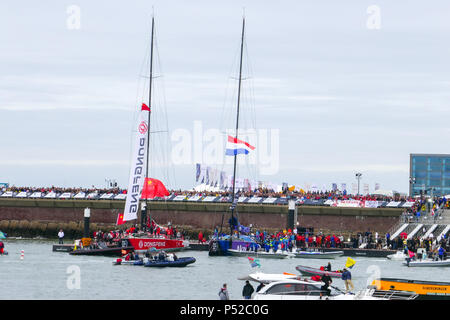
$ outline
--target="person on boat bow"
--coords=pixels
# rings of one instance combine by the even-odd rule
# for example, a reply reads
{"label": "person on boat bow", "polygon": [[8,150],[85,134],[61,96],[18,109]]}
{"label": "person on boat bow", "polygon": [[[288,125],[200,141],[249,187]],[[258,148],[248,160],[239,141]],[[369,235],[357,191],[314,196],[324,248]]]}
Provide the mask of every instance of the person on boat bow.
{"label": "person on boat bow", "polygon": [[322,276],[321,281],[325,284],[321,286],[320,297],[321,300],[324,292],[325,292],[327,296],[330,296],[331,292],[331,291],[329,288],[330,284],[331,286],[332,281],[331,277],[330,277],[328,272],[324,272],[326,273]]}
{"label": "person on boat bow", "polygon": [[351,290],[354,290],[354,286],[351,279],[351,272],[346,268],[344,268],[343,271],[342,276],[342,280],[344,280],[346,288],[346,293],[351,292],[350,289],[351,287]]}

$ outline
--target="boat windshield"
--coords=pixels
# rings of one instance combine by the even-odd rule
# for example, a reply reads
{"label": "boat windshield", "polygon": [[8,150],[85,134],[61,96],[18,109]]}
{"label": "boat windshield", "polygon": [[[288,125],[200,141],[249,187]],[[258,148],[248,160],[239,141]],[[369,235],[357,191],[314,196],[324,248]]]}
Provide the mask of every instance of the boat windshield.
{"label": "boat windshield", "polygon": [[[276,284],[271,287],[265,291],[265,294],[282,295],[301,295],[316,296],[320,296],[321,291],[321,287],[313,284],[299,283],[279,283],[281,284]],[[331,297],[337,294],[333,289],[331,292]]]}

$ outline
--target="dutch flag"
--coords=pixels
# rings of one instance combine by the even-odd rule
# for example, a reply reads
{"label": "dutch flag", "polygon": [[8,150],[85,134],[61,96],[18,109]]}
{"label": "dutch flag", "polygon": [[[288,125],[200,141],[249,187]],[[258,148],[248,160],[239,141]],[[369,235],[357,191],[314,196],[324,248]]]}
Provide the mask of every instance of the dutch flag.
{"label": "dutch flag", "polygon": [[255,147],[244,141],[238,139],[228,135],[228,139],[226,149],[226,155],[231,156],[233,156],[239,154],[248,154],[250,151],[255,149]]}

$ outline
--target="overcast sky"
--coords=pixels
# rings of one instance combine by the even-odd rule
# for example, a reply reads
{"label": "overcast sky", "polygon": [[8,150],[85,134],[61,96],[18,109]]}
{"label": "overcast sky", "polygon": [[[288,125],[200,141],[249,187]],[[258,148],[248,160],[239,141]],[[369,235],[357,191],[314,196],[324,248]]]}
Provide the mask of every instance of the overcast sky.
{"label": "overcast sky", "polygon": [[[168,135],[175,131],[186,130],[192,133],[192,144],[198,143],[193,132],[195,121],[200,121],[204,130],[234,128],[236,85],[233,75],[237,67],[243,8],[246,16],[246,68],[243,105],[243,128],[251,123],[256,129],[279,130],[278,170],[268,175],[241,168],[238,175],[277,183],[286,182],[300,186],[316,184],[330,186],[332,182],[353,184],[357,170],[363,174],[361,183],[369,183],[371,192],[376,182],[383,188],[408,192],[409,153],[449,153],[450,79],[450,1],[438,1],[312,1],[22,1],[4,0],[0,5],[0,181],[20,186],[105,186],[105,178],[115,178],[121,187],[127,188],[134,120],[140,103],[148,99],[145,88],[150,35],[150,21],[153,5],[156,22],[157,54],[154,109],[167,111]],[[195,162],[193,158],[190,164],[170,165],[170,187],[189,188],[194,186]],[[155,111],[154,130],[166,127]],[[164,133],[154,133],[152,140],[163,141]],[[172,150],[167,141],[165,152]]]}

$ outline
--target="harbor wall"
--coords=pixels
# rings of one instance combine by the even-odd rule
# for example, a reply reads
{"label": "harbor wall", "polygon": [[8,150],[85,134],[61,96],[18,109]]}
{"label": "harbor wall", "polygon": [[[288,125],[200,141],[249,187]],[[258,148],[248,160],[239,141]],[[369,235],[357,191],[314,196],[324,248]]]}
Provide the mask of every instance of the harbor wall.
{"label": "harbor wall", "polygon": [[[83,217],[85,208],[90,208],[91,214],[90,222],[92,231],[97,230],[107,230],[116,228],[115,224],[119,213],[123,212],[124,201],[104,200],[62,200],[40,199],[0,199],[0,230],[6,232],[11,236],[32,236],[55,237],[61,227],[65,232],[67,237],[72,238],[80,237],[83,232]],[[402,210],[386,208],[345,208],[310,206],[297,206],[297,221],[301,227],[313,227],[315,231],[322,231],[326,233],[347,234],[359,232],[371,231],[383,234],[390,230],[398,223]],[[207,234],[223,223],[224,229],[228,228],[228,221],[230,217],[229,204],[223,203],[198,203],[153,201],[149,203],[150,215],[158,224],[165,225],[169,222],[188,233],[197,234],[200,230]],[[251,224],[256,228],[271,230],[285,229],[287,225],[288,205],[243,204],[238,206],[238,214],[240,223],[247,226]]]}

